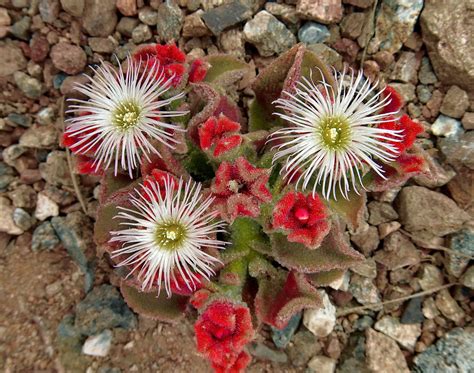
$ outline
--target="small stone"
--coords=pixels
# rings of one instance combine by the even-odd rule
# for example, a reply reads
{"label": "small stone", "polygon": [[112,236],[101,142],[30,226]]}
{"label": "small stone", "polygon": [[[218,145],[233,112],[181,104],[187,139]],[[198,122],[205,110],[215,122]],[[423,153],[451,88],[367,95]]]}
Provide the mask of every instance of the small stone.
{"label": "small stone", "polygon": [[24,154],[27,150],[26,148],[20,145],[16,144],[14,144],[3,150],[2,155],[4,162],[10,166],[14,167],[15,163],[14,161]]}
{"label": "small stone", "polygon": [[437,82],[437,78],[433,71],[430,61],[428,57],[423,57],[421,61],[421,64],[418,76],[420,83],[426,85],[430,84],[434,84]]}
{"label": "small stone", "polygon": [[[452,251],[461,253],[470,256],[474,256],[474,232],[469,229],[465,229],[455,234],[451,237],[449,241],[449,246]],[[445,266],[448,273],[457,278],[461,276],[464,271],[469,263],[469,259],[464,256],[457,255],[453,254],[446,254],[445,259]]]}
{"label": "small stone", "polygon": [[456,201],[459,206],[465,209],[472,205],[474,201],[474,190],[471,185],[474,185],[474,171],[466,167],[461,167],[457,169],[457,173],[453,178],[447,185],[449,191],[454,200]]}
{"label": "small stone", "polygon": [[439,268],[431,264],[426,264],[422,267],[421,274],[421,278],[417,279],[422,290],[426,291],[440,286],[444,283],[442,274]]}
{"label": "small stone", "polygon": [[49,52],[49,44],[47,38],[37,33],[35,33],[30,41],[30,55],[31,59],[35,62],[40,62],[44,61],[47,57]]}
{"label": "small stone", "polygon": [[189,15],[185,17],[183,27],[182,35],[185,37],[200,37],[205,36],[211,34],[208,28],[204,22],[201,17],[204,12],[201,10],[196,11],[196,12]]}
{"label": "small stone", "polygon": [[379,235],[376,227],[370,226],[365,231],[359,232],[350,235],[352,242],[367,256],[375,250],[376,250],[380,242]]}
{"label": "small stone", "polygon": [[152,34],[151,30],[149,26],[144,24],[140,24],[133,30],[132,35],[132,39],[135,44],[139,44],[151,39],[152,38]]}
{"label": "small stone", "polygon": [[25,16],[13,24],[10,28],[10,32],[17,38],[25,41],[29,41],[30,36],[31,18],[32,17]]}
{"label": "small stone", "polygon": [[261,56],[266,57],[272,56],[274,54],[281,54],[287,50],[296,43],[296,38],[279,20],[266,11],[262,11],[257,13],[254,18],[246,23],[243,31],[245,39],[250,43],[256,46]]}
{"label": "small stone", "polygon": [[235,29],[230,29],[230,30],[222,32],[219,37],[219,43],[222,50],[226,53],[239,57],[243,58],[245,54],[245,47],[244,43],[243,34],[241,30]]}
{"label": "small stone", "polygon": [[115,50],[116,44],[112,39],[108,38],[102,38],[90,37],[88,40],[89,45],[94,52],[101,53],[111,53]]}
{"label": "small stone", "polygon": [[376,81],[380,73],[380,67],[376,61],[372,60],[365,60],[363,64],[363,71],[365,76],[371,81]]}
{"label": "small stone", "polygon": [[399,321],[403,324],[418,324],[423,323],[425,319],[423,315],[422,308],[422,304],[423,300],[421,296],[416,298],[410,299]]}
{"label": "small stone", "polygon": [[326,292],[322,290],[318,291],[323,301],[322,307],[317,309],[306,309],[304,312],[303,323],[309,331],[310,331],[317,337],[325,337],[331,333],[334,328],[336,321],[336,308],[332,305]]}
{"label": "small stone", "polygon": [[304,19],[314,20],[325,24],[336,23],[341,20],[343,11],[342,7],[341,0],[298,0],[296,10],[299,16]]}
{"label": "small stone", "polygon": [[366,22],[366,14],[359,12],[351,13],[344,17],[340,25],[341,29],[341,34],[343,37],[347,37],[354,40],[358,38],[361,35],[363,27]]}
{"label": "small stone", "polygon": [[368,204],[369,218],[368,222],[372,225],[377,225],[398,219],[398,214],[390,204],[376,201],[373,201]]}
{"label": "small stone", "polygon": [[131,329],[135,327],[137,323],[136,317],[126,304],[118,290],[110,285],[104,284],[99,286],[94,287],[80,303],[76,307],[76,314],[74,324],[77,331],[82,334],[89,336],[97,334],[107,329],[112,329],[117,327],[127,329]]}
{"label": "small stone", "polygon": [[32,237],[32,242],[31,247],[33,251],[52,250],[57,247],[61,243],[55,232],[50,222],[46,221],[38,226],[34,231]]}
{"label": "small stone", "polygon": [[377,303],[381,301],[379,292],[377,288],[373,283],[372,279],[354,274],[351,278],[351,282],[349,288],[349,290],[356,300],[360,303],[364,305]]}
{"label": "small stone", "polygon": [[418,98],[421,103],[425,104],[431,99],[432,95],[431,91],[428,86],[422,85],[418,85],[416,88],[416,93]]}
{"label": "small stone", "polygon": [[441,113],[453,118],[461,118],[469,107],[469,99],[468,95],[465,91],[455,85],[450,87],[443,100],[440,110]]}
{"label": "small stone", "polygon": [[394,61],[394,55],[387,51],[378,51],[373,57],[375,61],[379,64],[382,70],[386,70],[389,66],[391,66]]}
{"label": "small stone", "polygon": [[315,22],[307,22],[298,30],[298,39],[302,42],[306,44],[313,44],[322,43],[328,40],[330,36],[329,29],[325,25],[319,24]]}
{"label": "small stone", "polygon": [[125,36],[130,37],[132,36],[132,33],[135,28],[139,23],[139,21],[135,18],[126,17],[122,17],[119,22],[117,26],[117,31],[121,33],[121,34]]}
{"label": "small stone", "polygon": [[0,196],[0,211],[2,212],[0,215],[0,232],[4,232],[11,235],[21,235],[24,231],[14,223],[13,217],[13,213],[15,209],[11,204],[11,203],[7,198]]}
{"label": "small stone", "polygon": [[183,21],[183,15],[181,9],[173,2],[167,2],[162,3],[159,7],[158,12],[157,31],[162,41],[167,42],[179,39],[181,29]]}
{"label": "small stone", "polygon": [[20,48],[15,45],[17,44],[0,42],[0,77],[5,77],[25,68],[26,68],[27,62]]}
{"label": "small stone", "polygon": [[399,81],[406,83],[416,83],[418,79],[417,76],[419,66],[421,62],[417,56],[414,52],[402,52],[398,60],[397,61],[390,77],[394,80]]}
{"label": "small stone", "polygon": [[402,352],[395,341],[381,333],[379,333],[370,328],[366,332],[366,358],[369,369],[373,372],[396,373],[410,373],[404,356]]}
{"label": "small stone", "polygon": [[410,351],[414,351],[415,345],[418,338],[421,334],[421,328],[420,324],[401,324],[399,320],[393,317],[389,316],[384,316],[383,318],[376,322],[374,326],[375,330],[379,331],[392,338],[396,341],[403,347]]}
{"label": "small stone", "polygon": [[262,343],[251,343],[248,348],[249,352],[251,354],[259,359],[269,361],[276,363],[283,363],[281,364],[287,363],[288,359],[287,355],[282,351],[276,351],[268,347]]}
{"label": "small stone", "polygon": [[14,73],[14,79],[16,84],[21,91],[29,98],[36,99],[40,97],[43,91],[43,87],[40,81],[35,78],[31,77],[23,72],[18,71]]}
{"label": "small stone", "polygon": [[296,8],[290,5],[271,2],[265,2],[265,10],[278,18],[282,20],[286,23],[296,24],[299,20],[296,12]]}
{"label": "small stone", "polygon": [[6,8],[1,7],[0,10],[0,26],[10,26],[11,24],[11,19]]}
{"label": "small stone", "polygon": [[38,8],[42,19],[44,22],[52,24],[58,17],[59,16],[60,8],[59,0],[40,0]]}
{"label": "small stone", "polygon": [[378,49],[394,53],[400,50],[403,44],[413,32],[416,23],[423,7],[423,0],[399,0],[395,1],[383,1],[377,14],[375,31],[375,35],[372,39],[369,45],[369,49],[370,53],[375,53]]}
{"label": "small stone", "polygon": [[309,331],[306,328],[302,327],[300,331],[295,334],[292,341],[287,348],[286,351],[291,361],[291,364],[296,367],[304,367],[309,361],[312,357],[321,352],[321,346],[318,342],[318,339]]}
{"label": "small stone", "polygon": [[83,13],[85,4],[85,0],[60,0],[62,8],[68,13],[75,17],[81,17]]}
{"label": "small stone", "polygon": [[423,303],[422,312],[424,316],[425,317],[429,320],[433,320],[435,318],[440,315],[440,313],[437,307],[434,299],[430,297],[426,299]]}
{"label": "small stone", "polygon": [[447,318],[453,321],[457,324],[459,324],[464,320],[465,314],[463,310],[453,298],[447,289],[444,289],[436,294],[435,301],[437,307],[442,314]]}
{"label": "small stone", "polygon": [[421,257],[419,250],[415,246],[407,237],[398,231],[391,234],[384,239],[384,245],[383,250],[377,251],[374,257],[375,261],[384,265],[387,269],[391,271],[410,266],[414,266],[420,263]]}
{"label": "small stone", "polygon": [[53,108],[49,107],[45,107],[47,108],[43,108],[38,112],[37,117],[37,122],[42,125],[48,125],[53,123],[55,117],[55,113]]}
{"label": "small stone", "polygon": [[221,32],[230,27],[238,24],[252,17],[252,10],[241,1],[233,1],[231,2],[209,10],[203,13],[202,18],[207,26],[214,35],[218,36]]}
{"label": "small stone", "polygon": [[474,170],[474,131],[469,131],[457,137],[453,136],[438,139],[438,146],[445,157],[447,162],[457,168],[464,166]]}
{"label": "small stone", "polygon": [[122,14],[126,16],[133,16],[137,14],[137,0],[117,0],[116,4],[117,8],[120,12]]}
{"label": "small stone", "polygon": [[461,122],[465,130],[474,130],[474,112],[468,112],[464,114],[464,115]]}
{"label": "small stone", "polygon": [[87,62],[87,58],[85,53],[83,49],[75,45],[63,42],[61,42],[53,46],[50,54],[53,64],[56,68],[68,74],[73,75],[77,74],[83,71],[85,67]]}
{"label": "small stone", "polygon": [[49,217],[58,216],[59,212],[59,206],[47,196],[42,192],[40,192],[37,199],[36,208],[34,215],[38,220],[43,221]]}
{"label": "small stone", "polygon": [[30,209],[35,207],[36,201],[36,193],[32,187],[24,184],[19,186],[12,191],[8,193],[8,197],[11,199],[14,206],[19,208],[23,208]]}
{"label": "small stone", "polygon": [[116,0],[85,0],[85,6],[82,20],[82,24],[87,33],[91,36],[106,37],[113,33],[114,30],[117,23],[116,4]]}
{"label": "small stone", "polygon": [[355,325],[354,323],[354,328],[359,331],[363,331],[373,326],[374,322],[374,320],[369,316],[365,315],[356,320]]}
{"label": "small stone", "polygon": [[324,44],[320,43],[312,44],[308,45],[308,49],[312,51],[324,62],[329,65],[334,67],[337,71],[342,69],[343,61],[342,56],[338,52]]}
{"label": "small stone", "polygon": [[42,178],[52,185],[61,186],[61,185],[72,186],[72,181],[67,162],[66,153],[61,151],[53,151],[49,153],[45,163],[40,163],[39,168]]}
{"label": "small stone", "polygon": [[150,7],[144,6],[146,7],[141,8],[138,13],[139,20],[143,23],[150,26],[155,26],[158,22],[158,12],[152,8]]}
{"label": "small stone", "polygon": [[441,236],[458,231],[462,227],[463,223],[470,219],[469,215],[464,211],[458,207],[454,201],[443,194],[429,190],[423,187],[414,186],[410,186],[402,189],[398,196],[397,205],[397,210],[400,217],[400,221],[406,230],[410,232],[425,231],[436,236]]}
{"label": "small stone", "polygon": [[308,368],[315,372],[322,373],[333,373],[335,372],[336,364],[336,360],[325,356],[316,356],[312,358],[308,364]]}
{"label": "small stone", "polygon": [[413,370],[415,373],[436,372],[451,373],[472,372],[472,358],[474,355],[474,334],[471,328],[461,329],[463,328],[457,328],[452,330],[442,338],[438,340],[436,344],[431,346],[423,352],[418,355],[414,358],[414,365]]}
{"label": "small stone", "polygon": [[351,267],[352,272],[357,273],[358,275],[372,279],[376,278],[377,274],[376,263],[373,258],[369,258],[356,264],[352,266]]}
{"label": "small stone", "polygon": [[88,337],[84,343],[82,349],[82,353],[86,355],[101,357],[107,356],[110,350],[112,343],[112,330],[104,330],[102,333]]}
{"label": "small stone", "polygon": [[285,328],[281,329],[282,330],[271,327],[272,333],[272,339],[276,347],[281,348],[285,348],[291,340],[299,325],[302,317],[302,313],[298,313],[292,317]]}
{"label": "small stone", "polygon": [[401,224],[397,221],[392,221],[394,222],[383,223],[378,226],[379,239],[383,239],[386,237],[390,234],[397,231],[401,226]]}
{"label": "small stone", "polygon": [[354,41],[350,39],[346,38],[341,38],[331,45],[337,51],[344,57],[344,61],[351,63],[355,62],[360,49],[359,45]]}
{"label": "small stone", "polygon": [[472,266],[468,268],[464,274],[461,279],[461,283],[464,284],[462,285],[471,289],[474,289],[474,266]]}
{"label": "small stone", "polygon": [[15,208],[15,209],[12,216],[15,224],[17,226],[24,231],[28,230],[32,227],[34,223],[34,219],[30,216],[30,214],[21,208]]}
{"label": "small stone", "polygon": [[48,126],[35,126],[31,127],[25,131],[19,140],[19,144],[25,147],[39,149],[50,149],[57,145],[58,141],[58,130],[52,125]]}

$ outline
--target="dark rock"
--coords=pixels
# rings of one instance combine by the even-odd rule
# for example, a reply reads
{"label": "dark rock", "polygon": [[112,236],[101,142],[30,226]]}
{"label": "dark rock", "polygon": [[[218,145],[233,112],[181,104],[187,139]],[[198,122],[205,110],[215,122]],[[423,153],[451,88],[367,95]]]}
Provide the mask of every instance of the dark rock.
{"label": "dark rock", "polygon": [[[474,231],[466,229],[455,234],[450,238],[449,242],[449,246],[454,252],[458,252],[462,254],[468,255],[472,257],[474,256]],[[453,254],[446,254],[445,261],[445,266],[449,274],[457,278],[459,278],[467,267],[469,263],[469,259],[464,256],[457,255]]]}
{"label": "dark rock", "polygon": [[34,231],[32,237],[32,242],[31,247],[33,251],[52,250],[57,247],[60,243],[60,241],[56,234],[54,229],[50,222],[46,221],[37,227]]}
{"label": "dark rock", "polygon": [[46,38],[40,34],[35,33],[30,41],[30,55],[31,59],[35,62],[41,62],[45,60],[48,55],[49,51],[49,44]]}
{"label": "dark rock", "polygon": [[402,324],[416,324],[424,322],[425,319],[422,312],[422,307],[423,299],[422,297],[418,297],[410,300],[407,305],[404,311],[400,320]]}
{"label": "dark rock", "polygon": [[282,351],[273,350],[268,347],[262,343],[253,343],[249,345],[248,349],[251,355],[255,356],[259,359],[273,362],[278,363],[287,363],[288,359],[287,355]]}
{"label": "dark rock", "polygon": [[465,329],[457,328],[452,330],[436,343],[420,354],[415,357],[413,370],[417,373],[427,373],[436,372],[451,373],[472,372],[473,368],[474,344],[474,331],[470,328]]}
{"label": "dark rock", "polygon": [[303,327],[302,330],[295,334],[292,342],[287,349],[289,357],[293,365],[297,367],[301,367],[305,366],[312,357],[320,352],[322,347],[318,342],[318,338],[310,332]]}
{"label": "dark rock", "polygon": [[202,14],[202,18],[214,35],[219,35],[224,30],[248,19],[252,16],[252,10],[247,7],[242,1],[234,1],[209,10]]}
{"label": "dark rock", "polygon": [[371,371],[369,370],[365,361],[365,352],[366,350],[365,345],[366,340],[363,333],[354,333],[349,336],[349,340],[345,348],[342,352],[338,368],[338,373],[371,373]]}
{"label": "dark rock", "polygon": [[10,31],[12,35],[13,35],[19,39],[26,41],[28,41],[30,37],[31,17],[25,16],[16,22],[10,27]]}
{"label": "dark rock", "polygon": [[291,340],[299,325],[301,320],[302,314],[298,313],[291,318],[286,327],[280,330],[273,327],[271,327],[272,331],[272,339],[276,347],[281,348],[285,348]]}
{"label": "dark rock", "polygon": [[181,9],[173,1],[171,2],[166,1],[159,6],[158,10],[157,31],[159,35],[161,40],[165,42],[169,42],[173,40],[178,40],[180,36],[180,33],[183,21],[183,15]]}

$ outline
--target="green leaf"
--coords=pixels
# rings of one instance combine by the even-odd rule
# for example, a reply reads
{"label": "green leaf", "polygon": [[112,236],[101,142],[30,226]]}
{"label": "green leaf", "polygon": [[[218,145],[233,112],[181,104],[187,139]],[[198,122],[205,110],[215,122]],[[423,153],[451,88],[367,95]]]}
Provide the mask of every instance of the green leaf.
{"label": "green leaf", "polygon": [[264,108],[261,103],[255,99],[253,99],[250,104],[249,109],[249,121],[248,126],[249,132],[261,130],[268,130],[271,128],[279,126],[283,126],[283,121],[278,117],[272,114],[272,112]]}
{"label": "green leaf", "polygon": [[241,70],[242,71],[249,68],[248,64],[234,57],[227,55],[214,55],[212,56],[208,56],[205,60],[210,64],[210,68],[207,70],[207,74],[204,80],[206,82],[213,82],[220,78],[228,72],[237,71]]}
{"label": "green leaf", "polygon": [[321,287],[329,285],[335,281],[339,280],[344,274],[344,270],[330,270],[332,271],[327,271],[309,274],[306,274],[307,279],[315,286]]}
{"label": "green leaf", "polygon": [[173,294],[169,299],[162,291],[158,297],[156,290],[153,292],[142,292],[122,281],[120,289],[125,300],[129,307],[137,313],[144,316],[162,321],[174,323],[178,321],[183,317],[189,297]]}
{"label": "green leaf", "polygon": [[248,253],[252,249],[258,251],[270,249],[268,238],[263,232],[262,228],[259,223],[250,218],[242,217],[236,219],[230,227],[231,231],[231,240],[234,249]]}
{"label": "green leaf", "polygon": [[200,182],[212,179],[215,175],[214,170],[207,156],[196,146],[193,143],[189,142],[189,151],[187,155],[183,160],[183,165],[186,170],[195,180]]}

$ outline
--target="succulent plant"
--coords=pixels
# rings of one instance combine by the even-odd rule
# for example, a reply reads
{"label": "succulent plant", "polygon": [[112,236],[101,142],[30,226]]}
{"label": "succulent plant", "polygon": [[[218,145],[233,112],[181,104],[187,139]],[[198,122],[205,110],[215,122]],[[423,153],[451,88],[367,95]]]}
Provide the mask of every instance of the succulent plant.
{"label": "succulent plant", "polygon": [[350,266],[365,258],[351,247],[345,229],[357,230],[363,217],[367,191],[380,191],[402,184],[411,176],[425,171],[424,155],[413,143],[423,128],[405,115],[398,115],[402,105],[400,96],[390,87],[379,90],[361,75],[335,73],[302,45],[297,45],[276,59],[256,77],[252,85],[255,95],[246,112],[237,103],[235,93],[242,81],[252,75],[250,66],[227,55],[214,55],[201,60],[187,61],[185,55],[173,45],[148,45],[139,48],[128,61],[128,67],[103,67],[106,79],[99,69],[89,85],[79,88],[91,98],[88,102],[75,104],[63,141],[77,156],[77,172],[101,174],[99,206],[95,227],[95,239],[98,246],[121,270],[121,291],[127,303],[139,314],[168,322],[176,322],[194,308],[200,313],[195,326],[198,351],[208,358],[217,372],[236,372],[244,370],[251,358],[244,348],[262,323],[282,330],[295,314],[306,308],[319,308],[322,303],[317,289],[339,279]]}

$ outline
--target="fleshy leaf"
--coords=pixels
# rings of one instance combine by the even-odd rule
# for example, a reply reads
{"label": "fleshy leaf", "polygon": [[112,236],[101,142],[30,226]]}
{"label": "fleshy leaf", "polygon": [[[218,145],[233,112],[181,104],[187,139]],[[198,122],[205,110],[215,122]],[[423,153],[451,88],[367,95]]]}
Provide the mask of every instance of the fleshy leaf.
{"label": "fleshy leaf", "polygon": [[330,270],[332,271],[327,271],[309,274],[306,274],[306,278],[315,286],[320,287],[329,285],[335,281],[339,280],[344,274],[344,270]]}
{"label": "fleshy leaf", "polygon": [[308,250],[308,248],[301,244],[289,242],[283,234],[277,233],[271,235],[272,253],[276,261],[287,268],[304,273],[310,273],[333,270],[334,269],[347,269],[357,261],[364,259],[364,256],[350,247],[337,222],[333,222],[331,230],[319,248],[314,250]]}
{"label": "fleshy leaf", "polygon": [[195,144],[189,143],[189,152],[186,157],[183,161],[182,164],[188,173],[197,181],[203,181],[212,179],[214,176],[214,171],[209,161],[204,152],[199,149]]}
{"label": "fleshy leaf", "polygon": [[136,186],[138,185],[137,180],[132,180],[128,174],[119,173],[114,177],[114,170],[108,169],[101,178],[100,185],[99,202],[102,203],[111,195],[115,192],[128,186],[132,184]]}
{"label": "fleshy leaf", "polygon": [[240,72],[241,75],[243,75],[245,70],[250,67],[244,62],[234,57],[226,55],[211,55],[213,56],[208,56],[205,60],[210,66],[207,72],[204,82],[215,82],[224,79],[225,81],[225,75],[231,72]]}
{"label": "fleshy leaf", "polygon": [[255,308],[256,314],[259,320],[267,324],[280,329],[284,328],[295,314],[306,308],[317,308],[321,306],[322,301],[318,292],[308,281],[302,274],[291,271],[286,278],[282,275],[279,279],[259,279],[259,289],[255,299]]}
{"label": "fleshy leaf", "polygon": [[352,231],[357,231],[364,217],[365,206],[367,201],[367,196],[364,190],[359,191],[359,195],[353,190],[348,191],[348,198],[346,199],[338,192],[337,199],[330,199],[329,204],[332,210],[334,211],[346,221]]}
{"label": "fleshy leaf", "polygon": [[174,294],[169,298],[162,292],[158,297],[156,292],[141,292],[132,286],[128,286],[123,280],[121,286],[121,292],[127,304],[137,313],[156,320],[174,323],[178,321],[183,317],[189,297]]}

